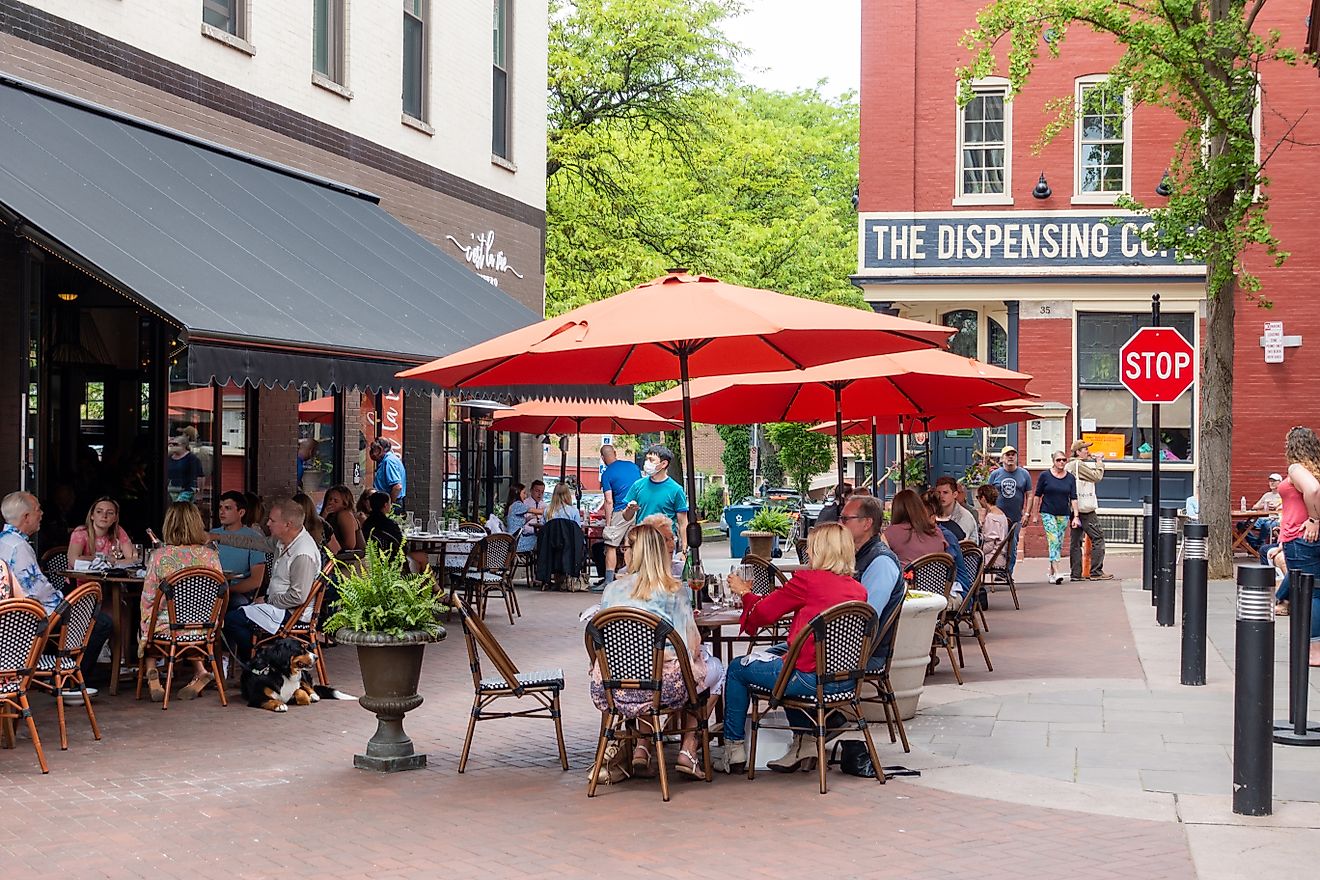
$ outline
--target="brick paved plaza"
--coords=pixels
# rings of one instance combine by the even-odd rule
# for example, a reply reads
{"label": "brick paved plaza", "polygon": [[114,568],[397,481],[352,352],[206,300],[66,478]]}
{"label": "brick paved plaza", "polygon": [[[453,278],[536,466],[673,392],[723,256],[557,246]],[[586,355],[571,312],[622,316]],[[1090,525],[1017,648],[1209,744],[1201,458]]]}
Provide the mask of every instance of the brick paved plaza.
{"label": "brick paved plaza", "polygon": [[[71,714],[71,748],[60,753],[52,702],[42,695],[34,701],[52,772],[42,777],[26,738],[0,756],[0,798],[10,831],[0,843],[0,863],[9,869],[72,877],[628,877],[938,877],[1242,877],[1243,864],[1295,872],[1320,839],[1320,755],[1276,749],[1276,816],[1245,822],[1230,813],[1231,687],[1225,662],[1231,590],[1216,584],[1208,688],[1177,688],[1177,629],[1157,630],[1146,594],[1132,581],[1046,587],[1028,562],[1019,613],[997,593],[990,613],[992,674],[971,653],[961,689],[943,664],[929,680],[907,755],[878,734],[884,762],[922,770],[922,776],[879,783],[831,773],[830,794],[819,796],[813,774],[718,777],[712,785],[678,778],[666,805],[655,780],[633,780],[586,799],[586,774],[599,716],[589,700],[578,612],[592,601],[587,595],[522,593],[524,615],[514,627],[492,615],[492,629],[524,669],[560,664],[566,673],[565,727],[572,770],[558,769],[549,722],[491,721],[479,727],[467,773],[455,773],[472,688],[460,630],[428,651],[422,690],[427,699],[406,725],[431,764],[423,771],[383,776],[353,769],[352,758],[373,730],[374,719],[354,702],[327,702],[277,715],[205,697],[161,708],[126,693],[96,699],[104,740],[95,744],[76,708]],[[352,648],[329,651],[331,676],[341,688],[361,690]],[[1118,575],[1135,574],[1134,559],[1115,559]]]}

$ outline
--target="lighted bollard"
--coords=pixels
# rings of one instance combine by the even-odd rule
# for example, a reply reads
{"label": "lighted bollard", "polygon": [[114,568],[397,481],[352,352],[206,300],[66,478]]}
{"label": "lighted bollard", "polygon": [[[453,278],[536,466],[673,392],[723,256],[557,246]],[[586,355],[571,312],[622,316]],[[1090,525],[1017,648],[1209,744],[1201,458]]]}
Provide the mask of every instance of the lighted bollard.
{"label": "lighted bollard", "polygon": [[1183,543],[1183,606],[1181,656],[1181,684],[1187,686],[1202,686],[1206,684],[1206,643],[1208,580],[1208,559],[1207,548],[1208,526],[1202,523],[1189,523],[1184,526]]}
{"label": "lighted bollard", "polygon": [[1143,589],[1152,592],[1152,605],[1155,604],[1153,587],[1154,575],[1155,541],[1152,504],[1151,496],[1144,496],[1143,504],[1142,543],[1143,581]]}
{"label": "lighted bollard", "polygon": [[1178,507],[1160,507],[1158,525],[1157,556],[1155,576],[1155,595],[1157,614],[1157,624],[1161,626],[1174,626],[1176,607],[1176,579],[1175,570],[1177,550]]}
{"label": "lighted bollard", "polygon": [[1268,815],[1272,813],[1273,680],[1274,614],[1273,596],[1274,576],[1272,567],[1245,563],[1237,568],[1237,601],[1234,702],[1233,783],[1233,813],[1254,816]]}
{"label": "lighted bollard", "polygon": [[1290,573],[1290,630],[1289,663],[1290,693],[1288,719],[1275,721],[1274,726],[1274,742],[1285,745],[1306,746],[1320,746],[1320,724],[1313,724],[1308,721],[1310,624],[1315,577],[1309,573]]}

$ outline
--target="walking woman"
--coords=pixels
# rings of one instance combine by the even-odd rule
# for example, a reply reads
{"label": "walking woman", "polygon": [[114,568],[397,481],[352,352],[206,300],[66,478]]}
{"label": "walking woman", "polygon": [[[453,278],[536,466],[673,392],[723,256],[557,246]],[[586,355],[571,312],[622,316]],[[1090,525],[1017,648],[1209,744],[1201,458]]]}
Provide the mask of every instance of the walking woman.
{"label": "walking woman", "polygon": [[1049,583],[1061,584],[1065,577],[1056,571],[1061,558],[1061,552],[1068,527],[1079,528],[1077,484],[1075,476],[1066,469],[1067,457],[1063,450],[1053,452],[1051,469],[1040,473],[1035,484],[1032,521],[1041,520],[1047,537],[1049,564]]}
{"label": "walking woman", "polygon": [[[1312,429],[1305,427],[1294,427],[1286,434],[1285,455],[1288,465],[1287,478],[1279,486],[1278,491],[1282,501],[1280,535],[1289,578],[1304,572],[1320,577],[1320,470],[1320,440]],[[1320,588],[1312,595],[1309,666],[1320,666]]]}

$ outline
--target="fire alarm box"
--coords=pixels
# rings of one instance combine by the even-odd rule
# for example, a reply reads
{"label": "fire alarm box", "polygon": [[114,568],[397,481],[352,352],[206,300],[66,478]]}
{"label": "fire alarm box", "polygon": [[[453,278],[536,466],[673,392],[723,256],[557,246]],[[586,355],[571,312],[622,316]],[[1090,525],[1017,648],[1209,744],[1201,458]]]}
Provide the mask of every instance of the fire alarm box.
{"label": "fire alarm box", "polygon": [[1030,469],[1047,468],[1051,466],[1053,453],[1060,450],[1067,453],[1067,447],[1065,442],[1064,417],[1033,419],[1027,422],[1026,433],[1026,466]]}

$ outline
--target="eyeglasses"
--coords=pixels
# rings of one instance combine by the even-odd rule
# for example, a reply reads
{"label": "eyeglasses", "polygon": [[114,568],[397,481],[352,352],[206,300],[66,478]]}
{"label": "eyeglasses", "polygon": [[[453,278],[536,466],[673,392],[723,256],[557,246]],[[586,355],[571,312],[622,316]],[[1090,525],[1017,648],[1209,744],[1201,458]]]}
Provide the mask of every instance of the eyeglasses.
{"label": "eyeglasses", "polygon": [[1058,457],[1060,458],[1055,458],[1052,460],[1056,463],[1061,463],[1066,462],[1066,459],[1062,457]]}
{"label": "eyeglasses", "polygon": [[838,522],[845,522],[850,520],[863,519],[872,519],[872,517],[864,515],[842,515],[838,517]]}

